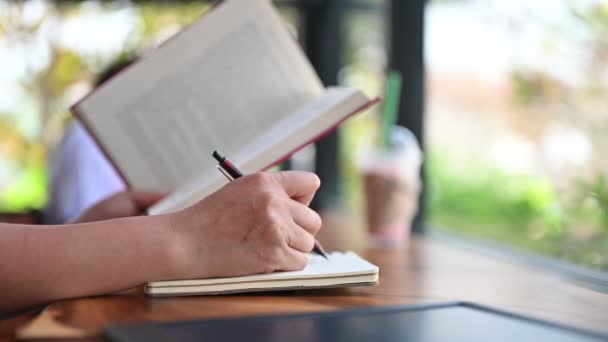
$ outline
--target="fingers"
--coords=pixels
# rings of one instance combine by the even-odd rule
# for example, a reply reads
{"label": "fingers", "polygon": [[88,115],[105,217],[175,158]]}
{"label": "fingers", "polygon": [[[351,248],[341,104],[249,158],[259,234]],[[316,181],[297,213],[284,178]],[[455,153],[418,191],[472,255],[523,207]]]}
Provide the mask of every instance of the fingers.
{"label": "fingers", "polygon": [[308,172],[298,171],[283,171],[272,174],[282,187],[289,197],[305,205],[309,205],[320,185],[320,180],[316,174]]}
{"label": "fingers", "polygon": [[159,201],[166,196],[166,193],[153,192],[137,191],[131,190],[126,193],[132,200],[138,208],[142,209],[146,209],[153,205]]}
{"label": "fingers", "polygon": [[286,253],[283,259],[283,263],[279,270],[280,271],[295,271],[303,269],[308,263],[308,257],[307,253],[299,251],[293,249],[289,249]]}
{"label": "fingers", "polygon": [[294,200],[289,202],[289,210],[292,218],[295,223],[300,227],[310,234],[314,236],[318,232],[322,225],[322,221],[320,216],[314,211],[305,205]]}
{"label": "fingers", "polygon": [[317,213],[306,206],[298,202],[292,200],[289,204],[289,210],[294,224],[287,226],[288,246],[299,251],[308,253],[313,249],[315,241],[314,236],[321,227],[322,223],[320,216]]}
{"label": "fingers", "polygon": [[287,236],[288,234],[287,242],[288,246],[293,249],[302,252],[306,253],[311,252],[314,246],[315,242],[314,236],[302,228],[294,224],[290,226],[286,228],[288,229]]}

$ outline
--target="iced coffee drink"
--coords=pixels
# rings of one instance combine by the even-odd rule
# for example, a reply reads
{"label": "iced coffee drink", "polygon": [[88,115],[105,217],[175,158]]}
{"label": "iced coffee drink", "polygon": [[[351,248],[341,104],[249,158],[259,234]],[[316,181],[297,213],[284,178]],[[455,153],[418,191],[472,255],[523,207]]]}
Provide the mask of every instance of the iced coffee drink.
{"label": "iced coffee drink", "polygon": [[411,229],[411,225],[418,207],[418,199],[421,188],[421,183],[419,174],[422,158],[420,149],[412,133],[403,127],[395,127],[394,134],[399,136],[393,138],[389,149],[378,149],[370,151],[362,168],[362,173],[364,186],[367,223],[370,243],[375,246],[399,246],[407,243]]}

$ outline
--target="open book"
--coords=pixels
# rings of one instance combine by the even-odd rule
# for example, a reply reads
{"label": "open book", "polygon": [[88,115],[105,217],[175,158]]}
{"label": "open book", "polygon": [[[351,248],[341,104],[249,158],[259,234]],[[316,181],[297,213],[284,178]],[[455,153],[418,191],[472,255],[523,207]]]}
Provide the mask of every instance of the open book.
{"label": "open book", "polygon": [[376,102],[354,88],[324,88],[312,67],[268,0],[224,0],[201,19],[170,39],[151,54],[127,68],[73,106],[72,110],[92,135],[130,188],[172,193],[150,209],[149,214],[162,214],[185,208],[220,188],[226,182],[217,170],[211,151],[220,150],[247,173],[259,171],[279,163],[299,149],[329,132],[351,115]]}
{"label": "open book", "polygon": [[372,285],[378,283],[378,267],[370,263],[351,252],[345,253],[333,252],[326,259],[318,255],[310,254],[308,265],[301,271],[271,273],[238,277],[191,280],[163,281],[148,283],[145,288],[146,294],[156,296],[197,295],[205,295],[246,292],[321,288],[345,286]]}

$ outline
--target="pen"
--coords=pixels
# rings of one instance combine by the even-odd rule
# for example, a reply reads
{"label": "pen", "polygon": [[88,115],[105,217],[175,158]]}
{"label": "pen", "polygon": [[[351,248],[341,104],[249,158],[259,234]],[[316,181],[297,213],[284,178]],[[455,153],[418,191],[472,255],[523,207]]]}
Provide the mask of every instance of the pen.
{"label": "pen", "polygon": [[[243,173],[229,160],[216,151],[211,154],[218,162],[218,169],[230,182],[238,178],[243,176]],[[317,253],[326,259],[329,259],[326,253],[320,244],[316,239],[313,249],[313,252]]]}

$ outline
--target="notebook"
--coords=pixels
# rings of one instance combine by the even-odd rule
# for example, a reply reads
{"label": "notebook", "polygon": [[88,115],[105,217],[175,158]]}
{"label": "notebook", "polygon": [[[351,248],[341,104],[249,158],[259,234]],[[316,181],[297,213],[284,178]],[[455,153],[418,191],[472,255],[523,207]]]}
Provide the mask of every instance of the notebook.
{"label": "notebook", "polygon": [[211,295],[231,293],[307,289],[352,286],[373,285],[378,283],[379,268],[352,252],[341,253],[335,252],[328,254],[328,260],[317,254],[309,254],[309,264],[301,271],[281,272],[235,277],[207,279],[161,281],[148,283],[145,288],[146,294],[153,296],[206,295]]}

